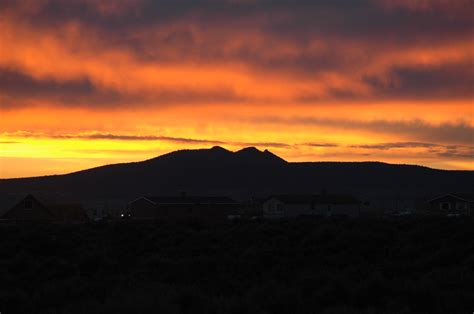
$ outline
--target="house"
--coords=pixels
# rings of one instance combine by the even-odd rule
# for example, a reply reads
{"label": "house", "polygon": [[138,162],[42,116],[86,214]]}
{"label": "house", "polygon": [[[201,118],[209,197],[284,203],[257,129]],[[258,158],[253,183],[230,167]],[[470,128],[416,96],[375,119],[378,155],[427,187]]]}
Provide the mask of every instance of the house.
{"label": "house", "polygon": [[42,198],[41,199],[32,195],[27,195],[21,198],[16,204],[2,213],[0,219],[18,221],[45,221],[68,222],[83,222],[87,220],[87,217],[81,205],[76,203],[63,203]]}
{"label": "house", "polygon": [[84,199],[82,202],[85,209],[87,215],[91,221],[101,221],[109,219],[114,219],[119,218],[121,214],[127,206],[128,202],[127,200],[116,198],[96,198],[94,199]]}
{"label": "house", "polygon": [[263,202],[263,216],[266,218],[274,218],[291,217],[295,217],[303,215],[312,215],[316,212],[314,212],[315,195],[273,195]]}
{"label": "house", "polygon": [[471,215],[474,211],[474,195],[470,194],[452,193],[434,198],[428,201],[428,212],[432,214],[456,216],[460,215],[465,216]]}
{"label": "house", "polygon": [[262,210],[263,206],[263,204],[266,200],[266,198],[252,197],[251,198],[247,200],[242,202],[241,205],[240,212],[241,218],[248,219],[256,219],[261,218],[263,214]]}
{"label": "house", "polygon": [[352,196],[348,195],[334,195],[323,193],[316,195],[275,195],[268,198],[263,204],[263,213],[264,217],[269,218],[295,217],[302,216],[312,216],[316,215],[323,216],[349,216],[354,217],[360,215],[360,202]]}
{"label": "house", "polygon": [[361,205],[359,201],[354,197],[350,195],[334,195],[323,193],[316,197],[314,205],[314,210],[317,214],[321,215],[330,216],[344,216],[355,217],[360,216]]}
{"label": "house", "polygon": [[182,195],[180,196],[167,196],[141,197],[129,203],[128,207],[126,212],[122,213],[122,218],[141,219],[154,219],[172,221],[187,219],[222,220],[225,220],[230,215],[236,214],[239,207],[238,203],[230,198],[226,197],[190,196]]}

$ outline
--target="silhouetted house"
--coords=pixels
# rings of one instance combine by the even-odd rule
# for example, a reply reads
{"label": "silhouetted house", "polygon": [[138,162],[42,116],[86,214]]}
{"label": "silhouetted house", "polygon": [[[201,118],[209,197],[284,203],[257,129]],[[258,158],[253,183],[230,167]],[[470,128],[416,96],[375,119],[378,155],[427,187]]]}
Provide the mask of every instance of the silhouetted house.
{"label": "silhouetted house", "polygon": [[239,208],[239,204],[235,201],[227,197],[186,196],[179,196],[141,197],[133,201],[129,204],[128,209],[123,215],[132,219],[149,219],[168,220],[172,221],[185,219],[224,220],[230,215],[235,214]]}
{"label": "silhouetted house", "polygon": [[4,212],[3,213],[0,218],[5,220],[24,221],[44,221],[67,222],[83,222],[87,220],[87,217],[81,205],[76,203],[62,203],[54,201],[49,201],[35,197],[32,195],[27,195],[18,202],[12,207]]}
{"label": "silhouetted house", "polygon": [[471,215],[474,211],[474,195],[470,194],[451,193],[441,196],[435,198],[428,201],[428,211],[430,214],[447,215]]}
{"label": "silhouetted house", "polygon": [[82,201],[83,205],[85,209],[86,213],[90,220],[95,221],[100,221],[108,219],[114,219],[119,218],[120,215],[124,210],[129,202],[127,200],[115,198],[97,198],[95,199],[86,199]]}
{"label": "silhouetted house", "polygon": [[331,195],[323,193],[319,195],[275,195],[268,198],[263,204],[263,215],[267,218],[295,217],[302,216],[313,216],[317,215],[322,216],[331,216],[335,215],[350,216],[354,217],[360,215],[360,202],[352,196],[348,195]]}
{"label": "silhouetted house", "polygon": [[296,217],[302,215],[311,215],[316,213],[314,211],[315,195],[273,195],[263,202],[263,217],[268,218]]}
{"label": "silhouetted house", "polygon": [[331,216],[345,216],[356,217],[360,215],[361,204],[356,198],[350,195],[334,195],[323,193],[316,197],[314,208],[315,212],[320,215]]}
{"label": "silhouetted house", "polygon": [[246,218],[255,219],[262,216],[263,214],[263,204],[266,200],[266,198],[257,198],[253,197],[241,203],[241,216],[242,218]]}

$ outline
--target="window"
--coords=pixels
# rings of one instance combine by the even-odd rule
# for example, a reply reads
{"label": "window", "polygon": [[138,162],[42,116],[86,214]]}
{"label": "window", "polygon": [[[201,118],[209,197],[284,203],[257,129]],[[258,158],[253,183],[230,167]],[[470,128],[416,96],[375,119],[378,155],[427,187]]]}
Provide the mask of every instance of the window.
{"label": "window", "polygon": [[456,209],[459,210],[467,210],[468,208],[467,204],[468,206],[468,204],[464,202],[457,202],[456,205]]}
{"label": "window", "polygon": [[448,202],[443,202],[441,203],[440,204],[440,209],[443,210],[451,210],[451,204]]}
{"label": "window", "polygon": [[27,209],[32,209],[33,207],[33,201],[30,199],[28,199],[24,201],[24,208]]}
{"label": "window", "polygon": [[267,206],[267,212],[271,213],[275,213],[281,210],[281,204],[275,203],[269,203]]}

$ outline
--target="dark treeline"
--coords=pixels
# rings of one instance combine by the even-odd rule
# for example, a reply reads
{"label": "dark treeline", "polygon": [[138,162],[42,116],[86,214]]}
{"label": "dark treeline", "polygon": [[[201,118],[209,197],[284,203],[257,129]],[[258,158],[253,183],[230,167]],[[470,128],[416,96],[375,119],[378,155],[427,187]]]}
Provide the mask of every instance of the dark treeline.
{"label": "dark treeline", "polygon": [[71,225],[36,224],[32,225],[0,225],[0,313],[16,313],[241,313],[471,313],[474,309],[474,220],[404,217],[381,220],[357,219],[309,219],[278,221],[230,222],[218,225],[193,222],[171,225],[156,223],[122,223]]}

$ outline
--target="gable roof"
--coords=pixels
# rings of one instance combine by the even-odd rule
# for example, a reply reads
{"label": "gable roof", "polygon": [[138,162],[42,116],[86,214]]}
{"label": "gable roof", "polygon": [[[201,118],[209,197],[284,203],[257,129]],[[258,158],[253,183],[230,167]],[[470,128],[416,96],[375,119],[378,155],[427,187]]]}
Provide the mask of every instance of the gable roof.
{"label": "gable roof", "polygon": [[8,212],[21,201],[25,199],[28,195],[26,194],[1,194],[0,197],[0,217],[1,217]]}
{"label": "gable roof", "polygon": [[360,202],[356,198],[350,195],[323,194],[318,195],[314,194],[307,195],[276,195],[270,196],[267,200],[275,198],[286,204],[308,204],[312,203],[317,204],[357,204]]}
{"label": "gable roof", "polygon": [[463,201],[470,202],[474,202],[474,196],[473,194],[463,193],[448,193],[450,194],[445,194],[434,198],[429,200],[428,201],[428,202],[432,202],[445,197],[452,197]]}
{"label": "gable roof", "polygon": [[228,197],[204,196],[148,196],[143,198],[155,204],[195,204],[193,205],[200,204],[236,204],[236,201]]}
{"label": "gable roof", "polygon": [[284,195],[273,195],[266,199],[269,200],[273,198],[277,199],[282,202],[288,204],[306,204],[314,202],[316,196],[314,195],[293,195],[288,194]]}
{"label": "gable roof", "polygon": [[56,219],[64,220],[68,220],[79,221],[87,220],[88,218],[81,204],[69,203],[71,204],[60,204],[46,205],[47,209],[51,212]]}
{"label": "gable roof", "polygon": [[350,195],[346,195],[342,194],[338,195],[326,194],[322,194],[317,196],[315,202],[319,204],[358,204],[359,202],[354,196]]}
{"label": "gable roof", "polygon": [[15,201],[10,202],[7,208],[2,211],[0,216],[3,216],[7,214],[16,207],[23,202],[28,199],[32,199],[36,201],[43,208],[55,219],[66,220],[85,220],[87,217],[83,208],[81,204],[77,203],[62,203],[50,198],[40,197],[34,196],[28,193],[27,195],[12,197]]}

